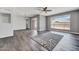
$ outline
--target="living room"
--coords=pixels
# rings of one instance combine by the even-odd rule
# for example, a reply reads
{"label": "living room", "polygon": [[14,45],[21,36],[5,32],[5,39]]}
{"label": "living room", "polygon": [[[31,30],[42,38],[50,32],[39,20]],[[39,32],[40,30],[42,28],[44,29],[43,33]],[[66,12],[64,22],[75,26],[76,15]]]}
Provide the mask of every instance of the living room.
{"label": "living room", "polygon": [[0,32],[0,50],[3,51],[71,51],[75,50],[73,51],[78,51],[79,49],[78,39],[79,37],[79,22],[78,24],[79,20],[78,21],[79,17],[79,8],[77,7],[0,7],[0,29],[1,27]]}

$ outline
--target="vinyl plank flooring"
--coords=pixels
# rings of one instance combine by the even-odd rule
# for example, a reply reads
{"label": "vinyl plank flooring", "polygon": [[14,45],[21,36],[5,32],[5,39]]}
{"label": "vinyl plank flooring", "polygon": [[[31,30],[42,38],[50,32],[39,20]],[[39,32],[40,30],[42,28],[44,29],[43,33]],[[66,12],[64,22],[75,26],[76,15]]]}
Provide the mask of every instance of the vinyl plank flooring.
{"label": "vinyl plank flooring", "polygon": [[[0,51],[33,51],[35,50],[40,51],[38,50],[42,51],[41,50],[40,48],[39,50],[40,46],[40,45],[33,41],[31,38],[32,37],[36,35],[37,35],[37,31],[29,30],[23,30],[19,31],[14,31],[14,36],[13,37],[1,38],[0,39]],[[35,49],[35,45],[34,44],[38,45],[39,47],[39,48],[36,48]]]}
{"label": "vinyl plank flooring", "polygon": [[[14,36],[13,37],[1,38],[0,39],[0,51],[47,51],[47,50],[36,42],[31,39],[31,37],[38,35],[41,35],[41,32],[43,34],[47,32],[49,32],[49,31],[39,32],[32,30],[22,30],[20,31],[14,31]],[[66,33],[56,32],[51,31],[52,32],[56,34],[56,33],[59,34],[63,34],[64,36],[61,40],[52,51],[79,51],[79,35],[70,34]]]}

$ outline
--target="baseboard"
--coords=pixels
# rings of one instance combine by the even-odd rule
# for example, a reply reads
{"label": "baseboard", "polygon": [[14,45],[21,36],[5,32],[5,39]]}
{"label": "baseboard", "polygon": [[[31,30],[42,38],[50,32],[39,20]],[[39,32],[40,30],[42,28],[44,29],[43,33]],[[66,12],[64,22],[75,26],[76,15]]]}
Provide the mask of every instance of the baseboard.
{"label": "baseboard", "polygon": [[4,37],[0,37],[0,39],[12,37],[14,37],[14,32],[17,31],[22,31],[27,29],[21,29],[19,30],[13,30],[13,35]]}
{"label": "baseboard", "polygon": [[13,30],[15,31],[19,31],[28,30],[26,29],[21,29],[17,30]]}
{"label": "baseboard", "polygon": [[1,39],[9,38],[13,38],[15,36],[6,36],[8,37],[4,37],[0,38]]}
{"label": "baseboard", "polygon": [[75,32],[70,32],[71,34],[75,34],[79,35],[79,33]]}

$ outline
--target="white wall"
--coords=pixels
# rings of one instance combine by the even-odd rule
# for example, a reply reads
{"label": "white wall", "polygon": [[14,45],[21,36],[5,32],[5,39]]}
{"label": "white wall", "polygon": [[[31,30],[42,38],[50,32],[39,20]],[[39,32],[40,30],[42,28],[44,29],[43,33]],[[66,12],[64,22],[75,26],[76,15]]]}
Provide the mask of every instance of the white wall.
{"label": "white wall", "polygon": [[[13,32],[12,23],[7,23],[3,22],[3,19],[0,14],[0,38],[8,37],[9,36],[13,36]],[[7,13],[5,14],[9,13],[10,14],[9,12],[4,10],[0,10],[0,13]],[[5,18],[5,20],[6,20],[6,19]]]}
{"label": "white wall", "polygon": [[2,23],[1,17],[0,20],[0,38],[8,37],[9,36],[13,36],[14,29],[15,30],[27,29],[26,28],[26,21],[23,16],[20,16],[15,13],[17,12],[11,12],[4,10],[0,10],[0,13],[6,13],[7,15],[7,13],[11,14],[11,23]]}
{"label": "white wall", "polygon": [[40,15],[39,18],[39,31],[43,31],[46,30],[46,20],[45,16]]}
{"label": "white wall", "polygon": [[1,24],[0,22],[0,38],[11,36],[13,36],[13,32],[12,25],[11,24],[3,23]]}
{"label": "white wall", "polygon": [[13,30],[17,30],[26,29],[26,21],[24,17],[23,16],[13,15],[12,14],[12,18]]}

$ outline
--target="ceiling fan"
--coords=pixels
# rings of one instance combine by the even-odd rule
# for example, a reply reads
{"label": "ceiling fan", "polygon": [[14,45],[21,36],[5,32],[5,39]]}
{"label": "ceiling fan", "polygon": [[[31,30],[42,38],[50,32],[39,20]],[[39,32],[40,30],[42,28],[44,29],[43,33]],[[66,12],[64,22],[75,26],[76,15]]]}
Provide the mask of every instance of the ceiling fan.
{"label": "ceiling fan", "polygon": [[40,9],[39,10],[46,13],[49,12],[53,11],[47,8],[49,7],[40,7]]}

